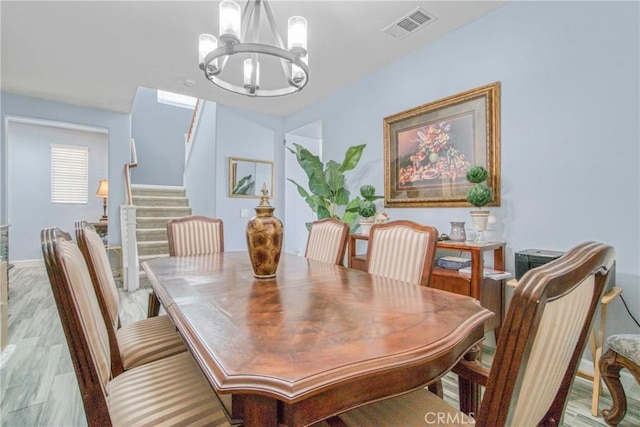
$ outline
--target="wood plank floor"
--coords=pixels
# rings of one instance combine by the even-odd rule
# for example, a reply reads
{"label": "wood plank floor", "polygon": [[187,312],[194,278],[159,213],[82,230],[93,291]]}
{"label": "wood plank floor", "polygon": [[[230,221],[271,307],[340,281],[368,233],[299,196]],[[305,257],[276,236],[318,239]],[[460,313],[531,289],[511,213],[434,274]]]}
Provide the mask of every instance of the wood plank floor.
{"label": "wood plank floor", "polygon": [[[9,312],[9,347],[3,353],[0,363],[0,426],[83,426],[87,425],[72,364],[45,270],[41,268],[13,268],[10,273]],[[571,393],[564,419],[565,427],[606,426],[602,418],[593,418],[590,413],[591,395],[591,383],[577,377]],[[121,292],[123,325],[145,317],[148,291],[143,289],[133,293]],[[621,426],[640,426],[640,402],[631,398],[628,402],[629,411]],[[454,375],[450,374],[444,380],[445,398],[457,406],[457,382]],[[611,401],[606,389],[599,408],[610,407]],[[488,348],[483,358],[486,362],[491,359],[492,349]]]}

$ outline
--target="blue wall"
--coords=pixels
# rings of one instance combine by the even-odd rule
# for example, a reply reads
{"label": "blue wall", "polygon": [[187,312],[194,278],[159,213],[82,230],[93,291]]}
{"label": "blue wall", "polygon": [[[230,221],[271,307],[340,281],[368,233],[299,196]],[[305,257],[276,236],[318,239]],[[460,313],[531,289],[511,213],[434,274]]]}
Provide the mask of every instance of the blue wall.
{"label": "blue wall", "polygon": [[195,130],[190,153],[185,170],[184,184],[191,208],[194,215],[200,215],[216,217],[216,201],[215,192],[217,179],[224,180],[223,171],[218,177],[216,155],[217,104],[212,102],[202,102],[200,117]]}
{"label": "blue wall", "polygon": [[194,110],[176,106],[157,103],[157,90],[140,87],[137,92],[132,112],[132,136],[135,140],[138,159],[138,166],[132,170],[132,182],[136,184],[166,185],[183,186],[184,153],[185,147],[184,136],[188,131]]}
{"label": "blue wall", "polygon": [[[108,134],[76,129],[67,129],[38,124],[11,121],[8,126],[9,162],[8,221],[11,225],[10,232],[11,247],[10,252],[11,261],[37,260],[42,258],[40,239],[40,231],[45,227],[57,226],[66,231],[72,232],[76,221],[83,220],[93,222],[98,221],[103,213],[103,199],[95,196],[100,180],[106,178],[108,173]],[[71,145],[88,147],[88,199],[86,204],[51,203],[51,144]]]}
{"label": "blue wall", "polygon": [[[205,101],[193,143],[192,150],[185,173],[185,186],[194,214],[206,215],[223,219],[226,251],[246,250],[245,228],[248,220],[255,215],[254,207],[258,205],[260,199],[246,198],[232,198],[228,197],[229,157],[236,157],[272,161],[283,156],[283,145],[282,118],[274,117]],[[284,203],[282,179],[274,169],[276,183],[275,198],[270,203],[276,208],[275,215],[284,221]],[[241,217],[241,209],[248,209],[250,217]]]}
{"label": "blue wall", "polygon": [[[624,287],[624,296],[636,316],[640,318],[640,177],[639,173],[640,59],[639,2],[513,2],[391,64],[285,119],[285,132],[322,118],[323,126],[323,158],[340,160],[347,146],[368,143],[360,165],[348,184],[352,190],[367,182],[383,189],[383,117],[495,81],[501,81],[502,206],[490,209],[497,218],[490,236],[508,243],[507,266],[513,272],[513,252],[530,248],[565,250],[584,240],[598,240],[612,244],[617,250],[618,285]],[[470,222],[468,208],[398,208],[386,210],[392,219],[410,219],[435,225],[442,232],[450,232],[450,221],[459,220]],[[612,332],[637,332],[619,299],[614,302],[608,329]]]}
{"label": "blue wall", "polygon": [[[6,116],[15,116],[62,122],[107,129],[109,136],[109,170],[108,174],[109,186],[108,214],[109,220],[109,243],[114,244],[120,243],[120,218],[119,209],[125,198],[124,177],[124,163],[130,160],[130,150],[131,122],[130,115],[126,114],[82,107],[24,96],[2,93],[0,102],[2,118],[0,161],[1,172],[0,177],[0,222],[5,223],[8,215],[7,204],[7,147],[5,123]],[[9,167],[18,167],[21,165],[13,165]]]}

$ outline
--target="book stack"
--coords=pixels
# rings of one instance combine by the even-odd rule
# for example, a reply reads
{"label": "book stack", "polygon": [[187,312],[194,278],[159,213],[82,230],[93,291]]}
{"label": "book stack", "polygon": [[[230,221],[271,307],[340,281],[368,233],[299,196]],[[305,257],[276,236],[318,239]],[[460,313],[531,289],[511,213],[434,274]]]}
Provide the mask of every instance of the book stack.
{"label": "book stack", "polygon": [[442,268],[454,270],[458,270],[465,267],[469,267],[470,269],[471,264],[471,260],[466,258],[451,256],[446,256],[437,259],[436,264],[437,266]]}

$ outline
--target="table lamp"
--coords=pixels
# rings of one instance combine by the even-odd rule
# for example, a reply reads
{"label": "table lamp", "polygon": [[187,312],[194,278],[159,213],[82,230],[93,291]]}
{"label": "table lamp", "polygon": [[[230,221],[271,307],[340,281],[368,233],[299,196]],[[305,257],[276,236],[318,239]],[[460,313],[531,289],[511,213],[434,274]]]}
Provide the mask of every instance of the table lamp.
{"label": "table lamp", "polygon": [[96,197],[102,197],[103,199],[103,215],[100,220],[101,221],[106,221],[108,220],[107,213],[107,209],[108,187],[108,180],[100,180],[98,189],[96,193]]}

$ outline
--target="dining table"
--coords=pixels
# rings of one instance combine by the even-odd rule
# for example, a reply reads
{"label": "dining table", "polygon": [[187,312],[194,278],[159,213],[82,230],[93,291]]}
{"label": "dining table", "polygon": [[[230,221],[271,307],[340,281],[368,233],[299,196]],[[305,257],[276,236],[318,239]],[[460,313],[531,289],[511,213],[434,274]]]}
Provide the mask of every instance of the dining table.
{"label": "dining table", "polygon": [[285,253],[281,256],[275,279],[254,279],[248,252],[223,252],[210,255],[156,258],[142,264],[152,288],[217,394],[222,397],[231,420],[240,421],[247,427],[307,426],[362,405],[399,395],[434,383],[445,374],[473,347],[480,343],[484,335],[484,324],[493,314],[472,298]]}

